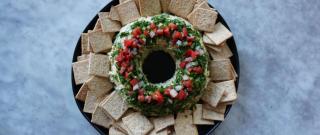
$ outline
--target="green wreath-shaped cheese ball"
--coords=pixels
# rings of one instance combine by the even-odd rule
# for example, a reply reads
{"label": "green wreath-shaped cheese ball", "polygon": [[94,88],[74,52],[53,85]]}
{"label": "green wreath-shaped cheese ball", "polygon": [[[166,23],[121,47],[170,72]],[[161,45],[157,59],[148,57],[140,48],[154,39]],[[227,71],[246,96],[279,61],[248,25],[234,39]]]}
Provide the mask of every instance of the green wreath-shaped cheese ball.
{"label": "green wreath-shaped cheese ball", "polygon": [[[209,56],[203,44],[201,33],[193,28],[190,23],[181,18],[167,14],[162,14],[151,17],[143,17],[123,27],[118,34],[115,40],[109,56],[111,62],[110,79],[116,86],[115,88],[133,108],[139,110],[144,114],[150,116],[159,116],[176,113],[193,107],[199,100],[208,81],[208,62]],[[148,54],[160,50],[169,53],[175,61],[176,67],[174,75],[167,81],[160,83],[153,83],[149,82],[142,69],[142,65],[144,60]]]}

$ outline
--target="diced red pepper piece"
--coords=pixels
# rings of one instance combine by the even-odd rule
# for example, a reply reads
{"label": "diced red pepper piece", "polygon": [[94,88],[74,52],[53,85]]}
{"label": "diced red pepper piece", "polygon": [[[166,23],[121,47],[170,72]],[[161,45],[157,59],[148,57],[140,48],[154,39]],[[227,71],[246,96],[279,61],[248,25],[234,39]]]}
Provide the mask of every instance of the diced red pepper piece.
{"label": "diced red pepper piece", "polygon": [[170,30],[174,31],[172,30],[177,30],[177,28],[178,28],[176,24],[172,23],[169,23],[168,25],[170,29]]}
{"label": "diced red pepper piece", "polygon": [[129,39],[125,39],[124,42],[125,47],[129,48],[130,47],[131,47],[134,41],[135,40]]}
{"label": "diced red pepper piece", "polygon": [[176,98],[179,100],[184,100],[185,99],[187,95],[185,91],[184,90],[180,90]]}
{"label": "diced red pepper piece", "polygon": [[195,59],[198,57],[199,53],[197,51],[193,51],[191,54],[191,56],[194,60]]}
{"label": "diced red pepper piece", "polygon": [[152,22],[150,25],[151,30],[152,29],[156,29],[158,27]]}
{"label": "diced red pepper piece", "polygon": [[193,67],[192,70],[194,73],[199,74],[203,73],[203,71],[202,67],[198,66],[197,67]]}
{"label": "diced red pepper piece", "polygon": [[161,94],[159,90],[155,91],[152,95],[152,99],[156,101],[157,101],[158,104],[162,104],[164,101],[163,95]]}
{"label": "diced red pepper piece", "polygon": [[170,31],[169,27],[165,27],[163,30],[164,34],[166,37],[170,37]]}
{"label": "diced red pepper piece", "polygon": [[149,31],[148,30],[144,30],[144,35],[147,37],[149,37]]}
{"label": "diced red pepper piece", "polygon": [[180,32],[176,31],[175,31],[173,35],[173,39],[181,39],[182,38],[182,34]]}
{"label": "diced red pepper piece", "polygon": [[144,95],[138,95],[138,101],[140,102],[144,102],[145,100],[145,99]]}
{"label": "diced red pepper piece", "polygon": [[181,62],[180,62],[179,66],[180,64],[180,68],[185,68],[185,67],[187,63],[188,62],[183,61]]}
{"label": "diced red pepper piece", "polygon": [[183,34],[183,37],[187,37],[188,36],[188,32],[186,27],[185,26],[182,30]]}
{"label": "diced red pepper piece", "polygon": [[158,29],[156,32],[157,37],[158,36],[162,36],[164,32],[163,29]]}
{"label": "diced red pepper piece", "polygon": [[134,30],[133,28],[132,35],[137,38],[138,36],[139,38],[140,34],[142,34],[141,28],[140,27],[136,27]]}
{"label": "diced red pepper piece", "polygon": [[191,88],[192,86],[192,80],[185,80],[184,82],[183,80],[183,85],[188,88]]}
{"label": "diced red pepper piece", "polygon": [[194,40],[194,36],[188,36],[187,39],[188,42],[193,42]]}
{"label": "diced red pepper piece", "polygon": [[135,86],[138,82],[138,80],[136,79],[132,79],[130,82],[131,86]]}

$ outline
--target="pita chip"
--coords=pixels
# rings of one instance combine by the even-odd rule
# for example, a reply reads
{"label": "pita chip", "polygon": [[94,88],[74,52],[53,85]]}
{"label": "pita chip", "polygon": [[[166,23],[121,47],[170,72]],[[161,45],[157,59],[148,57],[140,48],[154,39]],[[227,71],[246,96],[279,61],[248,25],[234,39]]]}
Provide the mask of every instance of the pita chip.
{"label": "pita chip", "polygon": [[234,80],[229,80],[231,81],[219,82],[221,83],[216,83],[217,86],[223,89],[224,89],[224,95],[221,99],[220,102],[229,102],[233,101],[237,99],[237,95],[235,85]]}
{"label": "pita chip", "polygon": [[91,53],[89,59],[89,73],[90,75],[94,75],[102,77],[108,77],[109,75],[108,76],[109,68],[109,60],[107,55],[97,54],[95,54]]}
{"label": "pita chip", "polygon": [[83,102],[85,101],[87,94],[87,92],[91,89],[89,89],[87,84],[85,83],[83,83],[83,84],[79,90],[76,96],[76,100],[77,99]]}
{"label": "pita chip", "polygon": [[148,120],[146,116],[142,115],[140,112],[137,112],[130,114],[127,116],[122,118],[122,119],[124,123],[134,135],[145,135],[150,131],[154,128],[153,127],[152,123]]}
{"label": "pita chip", "polygon": [[194,8],[194,9],[198,8],[209,9],[207,10],[212,10],[212,9],[208,4],[208,2],[204,0],[205,1],[199,2],[201,3],[197,2],[197,3]]}
{"label": "pita chip", "polygon": [[77,61],[80,61],[89,59],[89,54],[84,54],[82,55],[77,57]]}
{"label": "pita chip", "polygon": [[193,124],[200,125],[214,125],[214,121],[210,120],[203,119],[202,116],[203,109],[202,104],[196,104],[196,107],[193,111]]}
{"label": "pita chip", "polygon": [[203,107],[203,108],[207,109],[220,113],[224,114],[226,110],[227,105],[220,103],[215,107],[212,107],[212,106],[208,104],[204,104]]}
{"label": "pita chip", "polygon": [[76,62],[72,64],[74,77],[76,85],[82,84],[83,83],[87,80],[89,79],[89,75],[88,71],[89,67],[89,60],[86,60],[82,61]]}
{"label": "pita chip", "polygon": [[100,18],[101,22],[102,30],[104,32],[116,32],[120,31],[121,27],[121,26],[120,22],[116,21],[113,20],[108,17],[102,17],[104,18]]}
{"label": "pita chip", "polygon": [[92,116],[91,122],[100,126],[102,126],[106,128],[109,128],[114,121],[111,117],[106,114],[105,114],[104,110],[100,107],[99,106],[97,107],[96,108],[93,113]]}
{"label": "pita chip", "polygon": [[175,131],[176,135],[198,135],[198,131],[196,125],[193,124],[192,111],[190,110],[184,110],[186,111],[177,114],[177,116],[174,126]]}
{"label": "pita chip", "polygon": [[203,96],[200,98],[204,101],[212,106],[212,107],[216,107],[218,104],[224,93],[224,89],[222,89],[215,84],[216,83],[210,82],[204,92]]}
{"label": "pita chip", "polygon": [[161,5],[159,0],[137,0],[139,1],[140,11],[141,16],[153,16],[161,13]]}
{"label": "pita chip", "polygon": [[214,30],[211,32],[205,32],[205,35],[209,37],[210,40],[214,42],[214,45],[219,45],[224,42],[228,39],[232,37],[232,33],[221,23],[220,22],[218,23],[214,26]]}
{"label": "pita chip", "polygon": [[169,12],[169,7],[171,0],[160,0],[162,11],[163,12]]}
{"label": "pita chip", "polygon": [[224,115],[223,113],[219,113],[209,109],[205,108],[203,108],[203,118],[209,120],[210,120],[224,121]]}
{"label": "pita chip", "polygon": [[82,33],[81,36],[81,50],[82,54],[87,54],[91,52],[88,50],[89,43],[88,40],[88,33]]}
{"label": "pita chip", "polygon": [[112,39],[110,34],[109,33],[105,33],[101,30],[96,30],[98,31],[93,31],[88,33],[89,38],[89,42],[93,52],[97,53],[106,52],[111,49],[112,45]]}
{"label": "pita chip", "polygon": [[154,118],[151,120],[154,126],[154,130],[157,132],[166,128],[170,126],[174,125],[174,116],[172,115],[168,115],[166,116],[158,117]]}
{"label": "pita chip", "polygon": [[113,126],[109,128],[109,135],[126,135],[126,134],[122,132]]}
{"label": "pita chip", "polygon": [[188,14],[192,12],[193,8],[196,3],[196,1],[194,0],[171,0],[169,7],[169,11],[174,14],[183,18],[187,18]]}
{"label": "pita chip", "polygon": [[188,19],[193,25],[195,28],[201,31],[209,32],[213,32],[214,30],[215,25],[218,15],[218,13],[212,10],[205,9],[201,8],[196,8],[191,14]]}
{"label": "pita chip", "polygon": [[231,80],[235,78],[234,75],[232,67],[232,64],[230,60],[229,59],[225,59],[223,60],[212,60],[210,63],[210,76],[212,81],[224,81]]}
{"label": "pita chip", "polygon": [[117,120],[128,110],[128,106],[126,101],[115,91],[114,91],[107,97],[109,98],[105,98],[105,99],[100,105],[113,119]]}
{"label": "pita chip", "polygon": [[112,6],[110,10],[109,17],[111,20],[120,21],[120,18],[116,8],[113,6]]}
{"label": "pita chip", "polygon": [[86,83],[86,84],[90,90],[95,92],[96,94],[96,96],[101,97],[99,96],[104,95],[110,92],[113,87],[113,85],[109,80],[108,78],[102,77],[94,76],[90,78]]}
{"label": "pita chip", "polygon": [[107,95],[100,96],[102,97],[97,97],[95,93],[96,92],[90,91],[88,91],[87,94],[84,106],[83,111],[87,113],[93,113],[96,108],[99,104],[106,96]]}
{"label": "pita chip", "polygon": [[233,56],[233,54],[228,45],[225,42],[223,43],[222,44],[218,46],[208,45],[206,46],[210,48],[210,47],[219,49],[221,51],[217,51],[215,50],[209,51],[210,55],[212,56],[213,60],[221,60],[228,59]]}
{"label": "pita chip", "polygon": [[131,0],[129,0],[125,2],[120,4],[115,7],[116,8],[121,21],[122,25],[125,25],[138,19],[139,17],[140,19],[140,14],[136,5],[135,1]]}
{"label": "pita chip", "polygon": [[93,29],[93,31],[96,31],[101,29],[101,24],[100,19],[97,19],[97,21]]}

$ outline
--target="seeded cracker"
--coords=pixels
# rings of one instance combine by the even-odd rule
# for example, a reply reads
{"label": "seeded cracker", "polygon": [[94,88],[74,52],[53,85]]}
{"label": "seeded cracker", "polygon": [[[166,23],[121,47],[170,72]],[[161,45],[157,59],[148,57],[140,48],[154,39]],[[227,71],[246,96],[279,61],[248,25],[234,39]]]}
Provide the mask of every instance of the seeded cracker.
{"label": "seeded cracker", "polygon": [[198,8],[194,10],[189,17],[191,18],[188,18],[191,23],[192,23],[195,28],[201,31],[209,32],[213,32],[214,30],[215,25],[218,14],[218,13],[212,10],[205,9],[199,8]]}
{"label": "seeded cracker", "polygon": [[158,0],[137,0],[139,1],[140,11],[141,16],[153,16],[161,13],[161,8],[160,1]]}
{"label": "seeded cracker", "polygon": [[83,84],[79,90],[76,96],[76,100],[77,99],[83,102],[85,101],[87,94],[87,92],[91,89],[89,89],[87,84],[85,83],[83,83]]}
{"label": "seeded cracker", "polygon": [[161,5],[162,9],[162,12],[169,12],[169,7],[171,0],[160,0]]}
{"label": "seeded cracker", "polygon": [[90,54],[89,63],[89,73],[90,75],[94,75],[102,77],[108,77],[108,75],[109,69],[105,67],[109,67],[109,60],[107,55],[97,54],[90,53],[92,54]]}
{"label": "seeded cracker", "polygon": [[218,23],[214,26],[214,31],[212,32],[206,32],[205,35],[209,37],[210,40],[214,42],[214,45],[219,45],[224,42],[228,39],[232,37],[232,33],[221,23],[220,22]]}
{"label": "seeded cracker", "polygon": [[89,65],[88,67],[89,61],[90,60],[83,60],[85,61],[81,61],[73,63],[72,67],[73,67],[74,78],[75,80],[76,85],[82,84],[83,83],[87,80],[89,79],[89,75],[88,71]]}
{"label": "seeded cracker", "polygon": [[91,122],[100,126],[102,126],[106,128],[109,128],[114,121],[111,117],[104,113],[104,110],[100,107],[98,107],[100,106],[96,107],[95,111],[93,112]]}
{"label": "seeded cracker", "polygon": [[193,8],[196,3],[196,1],[194,0],[171,0],[169,7],[169,11],[174,14],[183,18],[187,18],[188,14],[192,12]]}
{"label": "seeded cracker", "polygon": [[117,120],[125,113],[128,108],[128,106],[125,100],[120,97],[120,95],[115,91],[114,91],[103,101],[102,102],[100,106],[114,119]]}
{"label": "seeded cracker", "polygon": [[224,89],[222,89],[219,87],[214,83],[210,82],[204,92],[203,96],[200,98],[204,101],[209,104],[213,107],[216,107],[218,104],[220,100],[224,93]]}
{"label": "seeded cracker", "polygon": [[92,46],[92,51],[96,53],[105,52],[106,52],[111,49],[112,45],[112,41],[111,37],[109,33],[105,33],[101,31],[103,30],[96,30],[98,31],[89,32],[89,41],[91,48]]}
{"label": "seeded cracker", "polygon": [[203,109],[202,104],[196,104],[196,107],[193,111],[193,124],[200,125],[214,125],[214,121],[210,120],[203,119],[202,116]]}
{"label": "seeded cracker", "polygon": [[176,135],[198,135],[198,131],[196,126],[193,124],[192,111],[190,110],[186,110],[182,113],[178,113],[177,116],[174,126],[175,131]]}
{"label": "seeded cracker", "polygon": [[139,112],[135,112],[123,118],[122,119],[124,123],[134,135],[145,135],[154,128],[152,124],[146,117]]}
{"label": "seeded cracker", "polygon": [[140,19],[140,15],[137,7],[135,2],[131,0],[127,1],[116,6],[116,8],[118,12],[122,25],[125,25],[138,19],[139,17]]}
{"label": "seeded cracker", "polygon": [[232,65],[229,59],[224,59],[226,60],[214,60],[210,62],[210,76],[212,81],[225,81],[234,79],[234,75],[232,67]]}

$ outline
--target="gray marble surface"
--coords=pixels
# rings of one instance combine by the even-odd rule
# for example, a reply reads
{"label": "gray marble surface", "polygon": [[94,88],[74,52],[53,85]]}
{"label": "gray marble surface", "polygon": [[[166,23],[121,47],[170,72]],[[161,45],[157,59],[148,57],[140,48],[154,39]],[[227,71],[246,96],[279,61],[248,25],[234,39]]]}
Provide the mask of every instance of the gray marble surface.
{"label": "gray marble surface", "polygon": [[[239,100],[233,107],[225,122],[216,130],[215,135],[269,135],[273,134],[280,135],[315,135],[320,134],[320,27],[320,0],[255,0],[210,0],[224,17],[231,28],[238,46],[241,68],[239,91]],[[18,134],[29,135],[52,135],[56,134],[61,135],[79,134],[83,135],[98,134],[83,117],[76,106],[71,89],[70,76],[70,66],[74,47],[81,32],[94,15],[109,1],[107,0],[1,0],[0,5],[0,110],[0,135],[14,135]]]}

